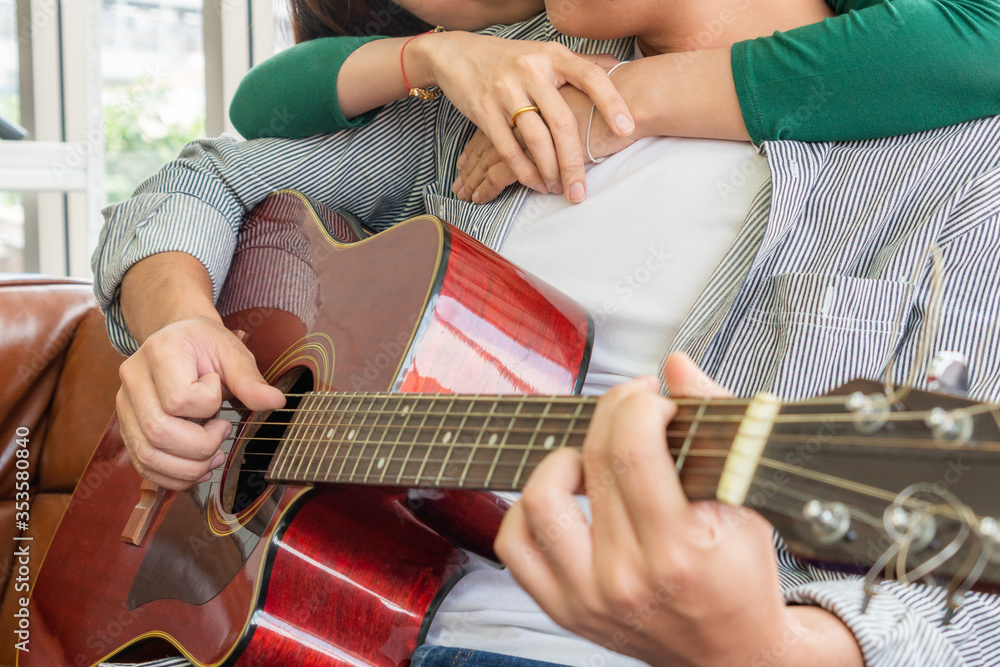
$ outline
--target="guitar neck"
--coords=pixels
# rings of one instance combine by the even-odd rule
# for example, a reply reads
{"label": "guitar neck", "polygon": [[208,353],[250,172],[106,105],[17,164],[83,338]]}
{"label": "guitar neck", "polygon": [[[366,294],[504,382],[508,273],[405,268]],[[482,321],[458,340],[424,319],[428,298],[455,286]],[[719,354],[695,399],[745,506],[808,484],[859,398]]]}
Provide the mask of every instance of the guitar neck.
{"label": "guitar neck", "polygon": [[[304,396],[267,472],[269,481],[292,483],[345,483],[503,491],[519,491],[537,464],[552,450],[563,447],[581,448],[596,405],[596,398],[571,396],[560,397],[496,395],[358,394],[317,392]],[[736,400],[683,401],[668,428],[674,456],[689,498],[714,498],[728,449],[736,433],[748,402]]]}

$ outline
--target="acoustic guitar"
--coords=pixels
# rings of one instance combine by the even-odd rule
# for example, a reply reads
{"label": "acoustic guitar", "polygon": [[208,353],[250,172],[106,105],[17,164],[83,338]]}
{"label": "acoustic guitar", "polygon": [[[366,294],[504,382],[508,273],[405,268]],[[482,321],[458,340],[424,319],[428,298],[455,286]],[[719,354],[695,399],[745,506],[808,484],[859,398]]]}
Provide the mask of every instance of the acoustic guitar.
{"label": "acoustic guitar", "polygon": [[[467,566],[466,550],[493,558],[491,544],[506,504],[491,491],[518,490],[539,461],[556,447],[580,447],[596,401],[577,395],[586,372],[593,329],[587,314],[565,296],[431,215],[414,218],[367,239],[351,221],[290,190],[272,195],[249,215],[219,302],[228,327],[242,332],[265,377],[288,396],[284,410],[256,414],[236,406],[221,413],[235,424],[226,463],[211,480],[179,493],[140,485],[114,421],[96,449],[49,548],[30,597],[30,652],[19,652],[19,666],[90,665],[115,658],[145,659],[181,653],[198,665],[325,665],[403,667],[422,640],[436,607]],[[822,398],[785,404],[765,394],[749,399],[682,400],[668,431],[669,446],[688,497],[748,505],[772,521],[794,554],[829,567],[868,573],[868,594],[876,594],[879,576],[947,585],[951,612],[970,588],[1000,591],[1000,503],[992,487],[1000,477],[1000,407],[949,396],[855,381]]]}

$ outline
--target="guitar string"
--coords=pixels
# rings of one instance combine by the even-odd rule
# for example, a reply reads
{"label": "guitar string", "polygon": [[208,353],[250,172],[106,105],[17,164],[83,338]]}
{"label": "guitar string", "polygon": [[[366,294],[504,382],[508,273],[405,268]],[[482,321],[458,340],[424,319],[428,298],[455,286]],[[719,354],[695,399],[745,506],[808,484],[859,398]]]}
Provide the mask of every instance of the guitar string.
{"label": "guitar string", "polygon": [[[234,426],[264,424],[278,427],[295,426],[303,429],[320,426],[327,431],[350,427],[354,431],[366,430],[398,434],[409,431],[415,434],[417,439],[425,431],[458,433],[455,438],[462,436],[462,431],[481,432],[490,427],[495,433],[530,434],[540,437],[585,435],[587,426],[576,428],[562,428],[558,424],[524,427],[497,425],[492,427],[476,424],[461,428],[435,424],[425,427],[388,424],[362,422],[349,424],[321,422],[231,422]],[[975,440],[973,445],[942,446],[941,440],[894,436],[873,442],[874,436],[857,435],[773,433],[768,438],[769,442],[801,442],[804,438],[821,437],[824,443],[847,445],[924,449],[930,451],[958,451],[958,447],[966,447],[965,451],[1000,452],[1000,442],[989,440]],[[296,446],[337,441],[365,444],[380,443],[382,439],[364,439],[335,437],[325,434],[305,437],[287,435],[278,437],[253,435],[248,440],[283,441],[290,437]],[[743,419],[717,419],[676,416],[670,424],[683,428],[683,423],[738,425]],[[673,430],[666,431],[667,437],[707,437],[718,435],[693,433],[689,430]],[[449,442],[436,442],[414,443],[431,446],[476,445],[483,442],[459,443],[456,439]],[[558,417],[546,416],[543,421],[574,421],[572,416]],[[917,412],[913,415],[891,421],[924,421]],[[773,421],[776,425],[802,422],[781,420],[780,416]],[[531,417],[516,417],[509,415],[512,420],[532,421]],[[498,421],[506,419],[494,414],[483,416]],[[417,416],[432,415],[436,413],[409,413]],[[229,435],[225,440],[235,440],[240,435]],[[824,422],[812,421],[820,426]],[[586,416],[575,419],[580,422]]]}
{"label": "guitar string", "polygon": [[[810,481],[822,483],[828,486],[876,500],[891,503],[897,498],[898,493],[828,474],[802,468],[766,457],[760,459],[760,466],[778,471]],[[454,488],[463,489],[464,480],[458,476],[440,476],[438,481],[433,484],[421,483],[421,476],[399,474],[390,486],[411,486],[423,488]],[[687,453],[690,457],[701,458],[709,457],[721,458],[730,454],[728,450],[715,452],[697,451]],[[356,480],[349,479],[342,482],[338,480],[319,480],[326,483],[360,483]],[[753,477],[753,483],[760,486],[766,483],[759,481],[760,472]],[[511,490],[508,485],[499,484],[499,490]],[[520,463],[508,462],[508,467],[520,467]],[[960,518],[951,511],[943,513],[954,518]],[[940,515],[942,508],[937,508]],[[779,485],[778,492],[783,489]],[[672,453],[680,451],[674,449]],[[977,520],[981,518],[976,514]]]}
{"label": "guitar string", "polygon": [[[360,405],[355,408],[338,406],[334,409],[314,407],[280,408],[271,413],[292,413],[292,421],[225,420],[233,425],[314,426],[334,426],[335,423],[295,421],[295,415],[334,415],[367,418],[372,415],[393,417],[401,414],[446,419],[477,417],[501,419],[516,417],[513,413],[499,413],[494,410],[483,412],[461,412],[454,410],[436,411],[432,409],[426,411],[410,410],[404,413],[399,412],[396,406],[391,409],[387,406],[376,408],[372,406],[362,409]],[[774,418],[774,424],[836,422],[879,421],[885,422],[926,421],[933,413],[933,408],[929,410],[915,410],[868,414],[851,412],[814,414],[810,413],[781,413]],[[744,419],[745,413],[727,415],[712,415],[699,417],[679,414],[673,420],[700,421],[708,423],[739,422]],[[984,403],[954,410],[960,418],[973,417],[993,411],[1000,411],[1000,407]],[[580,419],[578,414],[549,412],[544,416],[543,421]],[[518,415],[517,419],[539,419],[539,414],[528,413],[523,416]],[[705,400],[689,405],[700,406],[706,404]],[[738,407],[727,402],[719,407]],[[384,426],[376,421],[366,426]],[[708,405],[716,404],[714,398]],[[788,405],[798,406],[802,404],[796,403]],[[442,400],[450,395],[444,394]],[[587,403],[596,405],[596,401]]]}
{"label": "guitar string", "polygon": [[[873,442],[871,436],[827,436],[822,436],[821,446],[832,445],[870,450],[877,447],[902,450],[915,450],[931,453],[1000,453],[1000,442],[976,441],[974,446],[943,446],[929,440],[896,438],[891,440]],[[305,446],[338,442],[357,445],[390,444],[386,439],[354,438],[301,438],[295,437],[289,446],[295,449]],[[481,440],[463,442],[453,439],[446,442],[441,440],[430,442],[414,439],[399,443],[405,446],[411,445],[433,449],[461,447],[496,449],[499,445],[491,445]],[[767,439],[768,443],[795,445],[805,443],[815,435],[781,434],[771,434]],[[526,449],[536,449],[540,451],[551,451],[543,445],[511,443],[498,448],[513,451],[522,451]],[[553,435],[584,436],[587,430],[575,429],[538,433],[539,437]],[[669,430],[665,432],[667,438],[685,438],[692,434],[687,431]],[[535,435],[535,429],[503,429],[503,433]],[[286,437],[253,436],[250,440],[284,442]],[[697,439],[719,438],[721,434],[694,434]],[[407,430],[420,430],[416,427],[394,427],[396,436]],[[236,440],[235,436],[228,436],[223,442]],[[288,451],[292,455],[299,455],[302,451]],[[735,430],[728,439],[730,443],[736,434]],[[427,426],[424,430],[437,430]],[[482,429],[470,429],[478,432]]]}

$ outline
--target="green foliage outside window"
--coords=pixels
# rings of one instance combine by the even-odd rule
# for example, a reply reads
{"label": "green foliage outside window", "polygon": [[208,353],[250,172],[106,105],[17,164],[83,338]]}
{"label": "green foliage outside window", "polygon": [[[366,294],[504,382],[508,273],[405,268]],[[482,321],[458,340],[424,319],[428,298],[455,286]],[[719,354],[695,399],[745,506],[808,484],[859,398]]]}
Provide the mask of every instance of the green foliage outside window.
{"label": "green foliage outside window", "polygon": [[172,114],[166,86],[150,77],[128,85],[105,90],[104,120],[106,157],[106,189],[109,203],[126,200],[138,184],[157,170],[166,162],[176,157],[182,147],[191,140],[204,136],[204,113],[200,109],[194,120],[182,123],[173,118],[180,114]]}

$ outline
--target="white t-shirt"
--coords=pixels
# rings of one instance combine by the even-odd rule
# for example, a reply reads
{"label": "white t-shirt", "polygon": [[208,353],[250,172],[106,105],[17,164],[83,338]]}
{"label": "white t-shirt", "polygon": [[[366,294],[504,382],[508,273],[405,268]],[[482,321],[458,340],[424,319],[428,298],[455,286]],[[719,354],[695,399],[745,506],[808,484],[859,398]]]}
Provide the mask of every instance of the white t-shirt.
{"label": "white t-shirt", "polygon": [[[588,197],[582,204],[572,205],[560,196],[531,193],[522,207],[499,251],[509,260],[552,284],[587,308],[596,321],[595,341],[583,393],[598,394],[617,384],[642,374],[655,374],[671,339],[735,236],[754,196],[770,176],[766,161],[748,143],[690,139],[658,138],[641,140],[599,165],[587,167]],[[427,643],[475,649],[582,667],[631,666],[641,663],[598,646],[560,628],[547,617],[506,571],[487,566],[467,574],[446,597],[431,624]]]}

